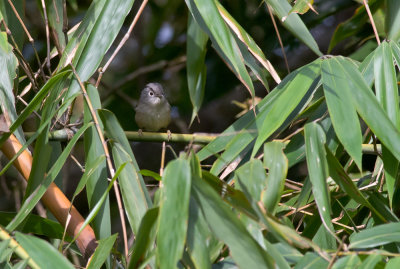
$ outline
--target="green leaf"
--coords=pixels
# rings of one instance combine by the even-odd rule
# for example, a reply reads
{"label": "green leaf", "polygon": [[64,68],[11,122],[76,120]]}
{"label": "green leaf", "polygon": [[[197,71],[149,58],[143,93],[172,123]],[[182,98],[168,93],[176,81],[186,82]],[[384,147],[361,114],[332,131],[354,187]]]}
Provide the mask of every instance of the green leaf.
{"label": "green leaf", "polygon": [[[187,250],[196,268],[207,268],[211,269],[211,262],[210,253],[208,245],[217,243],[215,238],[212,234],[204,217],[196,201],[192,195],[190,200],[189,211],[189,219],[186,245],[187,243]],[[203,239],[207,238],[207,240]]]}
{"label": "green leaf", "polygon": [[[25,233],[29,233],[46,236],[46,237],[53,238],[61,239],[63,235],[64,228],[57,222],[49,219],[43,218],[37,215],[29,214],[21,225],[19,231]],[[0,225],[4,227],[16,216],[16,213],[6,212],[0,212]],[[1,254],[1,249],[0,252]]]}
{"label": "green leaf", "polygon": [[304,14],[305,13],[311,8],[315,13],[317,13],[313,7],[312,5],[314,2],[314,0],[297,0],[294,5],[290,11],[288,15],[289,15],[292,13]]}
{"label": "green leaf", "polygon": [[316,268],[314,269],[321,268],[327,268],[329,263],[327,261],[316,254],[311,252],[307,252],[302,259],[298,262],[294,268],[297,269],[307,269]]}
{"label": "green leaf", "polygon": [[363,262],[360,266],[360,268],[368,269],[372,269],[376,268],[376,265],[381,261],[382,261],[383,256],[375,253],[374,254],[368,255],[368,256]]}
{"label": "green leaf", "polygon": [[140,262],[144,260],[146,252],[148,252],[151,246],[154,241],[155,235],[154,230],[156,226],[156,222],[158,218],[159,208],[155,207],[148,210],[143,217],[141,222],[139,228],[136,238],[135,244],[133,245],[133,249],[128,268],[130,269],[137,268],[140,264]]}
{"label": "green leaf", "polygon": [[374,71],[374,57],[375,51],[373,52],[371,52],[362,62],[359,66],[359,70],[364,78],[364,79],[369,86],[371,87],[373,83],[375,78]]}
{"label": "green leaf", "polygon": [[187,59],[186,63],[187,69],[187,77],[190,100],[191,100],[193,107],[192,115],[190,123],[191,124],[197,115],[203,100],[204,95],[204,91],[206,79],[206,75],[205,56],[207,51],[206,46],[208,40],[208,36],[207,36],[196,22],[190,14],[188,17],[187,42],[186,46],[187,52]]}
{"label": "green leaf", "polygon": [[347,94],[346,87],[349,87],[347,80],[343,77],[337,75],[335,71],[337,67],[334,59],[329,59],[322,62],[322,78],[325,97],[332,123],[337,136],[350,156],[353,158],[360,171],[362,170],[362,147],[361,149],[362,139],[361,128],[356,110],[351,101],[351,99]]}
{"label": "green leaf", "polygon": [[45,0],[45,4],[46,8],[48,21],[49,25],[52,29],[53,33],[55,33],[55,35],[53,35],[53,41],[55,37],[56,42],[55,46],[59,49],[61,50],[61,52],[65,49],[66,43],[66,42],[63,30],[64,15],[63,10],[63,0]]}
{"label": "green leaf", "polygon": [[400,35],[400,2],[396,0],[387,0],[386,3],[385,27],[388,39],[396,42],[399,41]]}
{"label": "green leaf", "polygon": [[262,194],[262,199],[266,209],[272,214],[275,214],[277,207],[283,193],[285,181],[288,169],[288,160],[283,152],[284,147],[285,149],[285,144],[281,142],[274,141],[264,144],[264,158],[263,158],[265,167],[268,168],[267,188]]}
{"label": "green leaf", "polygon": [[43,240],[33,236],[27,235],[17,232],[15,236],[18,242],[26,251],[29,255],[37,264],[41,268],[71,268],[71,269],[75,268],[60,252],[47,242]]}
{"label": "green leaf", "polygon": [[[13,88],[14,80],[17,76],[16,71],[18,64],[17,58],[15,56],[12,51],[12,46],[8,43],[7,38],[7,34],[4,32],[0,32],[0,62],[2,63],[2,67],[0,70],[0,104],[2,112],[9,127],[18,117],[15,106],[15,100]],[[23,144],[25,143],[25,138],[21,126],[18,127],[15,134],[19,141]]]}
{"label": "green leaf", "polygon": [[355,233],[350,236],[350,243],[349,248],[355,249],[356,248],[371,248],[383,245],[394,242],[400,242],[400,223],[390,223],[386,224],[379,225],[371,228],[368,228],[358,233]]}
{"label": "green leaf", "polygon": [[353,106],[355,106],[358,113],[361,117],[374,133],[381,141],[392,153],[400,161],[400,140],[397,139],[400,135],[398,130],[381,107],[360,73],[352,63],[341,57],[336,57],[331,60],[336,62],[336,64],[332,64],[337,77],[343,77],[347,82],[348,86],[345,88],[352,100]]}
{"label": "green leaf", "polygon": [[315,53],[319,56],[322,56],[322,54],[318,47],[316,42],[306,26],[300,18],[298,14],[293,13],[287,16],[290,11],[292,7],[290,5],[287,1],[273,0],[263,0],[267,3],[273,8],[274,12],[278,17],[280,21],[286,16],[288,17],[282,22],[283,26],[299,39],[306,45]]}
{"label": "green leaf", "polygon": [[398,105],[399,101],[396,74],[393,58],[392,50],[388,42],[384,41],[375,51],[374,56],[375,92],[378,100],[381,105],[387,113],[389,117],[393,123],[397,128],[400,128],[400,113]]}
{"label": "green leaf", "polygon": [[89,262],[86,267],[87,269],[91,269],[100,268],[104,263],[109,255],[114,244],[117,238],[118,234],[114,234],[107,238],[103,238],[103,239],[97,241],[98,245]]}
{"label": "green leaf", "polygon": [[[19,49],[22,50],[24,44],[23,44],[26,38],[26,35],[24,31],[20,22],[16,16],[10,4],[6,1],[0,1],[0,20],[4,19],[7,25],[10,30],[15,41]],[[25,5],[25,1],[12,1],[13,4],[22,20],[26,23],[25,18],[25,12],[26,14]]]}
{"label": "green leaf", "polygon": [[[357,8],[354,14],[351,18],[344,22],[338,25],[331,39],[328,50],[329,54],[333,48],[340,42],[347,38],[355,35],[362,30],[364,26],[369,22],[369,18],[364,5],[362,5],[358,8]],[[383,3],[383,1],[371,0],[368,3],[368,4],[372,14],[376,12]],[[372,26],[367,25],[370,27]]]}
{"label": "green leaf", "polygon": [[[192,192],[206,219],[212,231],[216,237],[225,242],[228,246],[233,259],[234,259],[238,266],[242,268],[274,268],[274,263],[273,258],[261,247],[249,233],[246,228],[231,209],[231,208],[224,203],[219,195],[207,184],[199,178],[194,177],[192,183],[193,187]],[[248,253],[248,255],[243,255],[244,253]],[[251,249],[251,252],[247,251]]]}
{"label": "green leaf", "polygon": [[157,239],[157,262],[160,268],[175,268],[183,253],[187,230],[187,226],[189,214],[189,203],[191,183],[190,166],[189,161],[181,158],[168,163],[163,176],[163,186],[161,190],[160,208]]}
{"label": "green leaf", "polygon": [[[249,111],[237,120],[231,125],[219,136],[206,146],[197,153],[198,157],[201,161],[213,155],[217,154],[226,148],[228,144],[232,144],[234,139],[237,139],[242,136],[246,136],[249,134],[253,135],[246,141],[246,145],[252,141],[256,136],[254,133],[257,126],[261,124],[263,119],[262,117],[257,117],[254,115],[254,111]],[[272,91],[256,105],[255,109],[257,115],[261,114],[265,115],[265,113],[269,111],[273,102],[283,93],[285,88],[296,76],[299,72],[299,70],[295,70],[295,71],[286,76],[284,80]],[[247,132],[237,130],[247,129]],[[238,143],[237,143],[239,147],[243,143]],[[239,152],[246,146],[242,146]]]}
{"label": "green leaf", "polygon": [[359,257],[355,254],[354,254],[344,257],[341,258],[336,261],[333,266],[332,269],[338,269],[355,268],[359,268],[361,261]]}
{"label": "green leaf", "polygon": [[[82,183],[85,181],[89,209],[92,209],[108,187],[107,174],[106,159],[103,157],[101,162],[98,158],[100,156],[105,156],[103,145],[96,128],[96,126],[91,126],[84,135],[85,165],[85,172],[81,179]],[[107,238],[111,236],[111,222],[109,197],[107,197],[104,204],[93,221],[93,228],[98,239]],[[99,116],[96,110],[101,108],[101,103],[98,91],[92,84],[87,84],[86,89],[89,99],[96,113],[96,116],[99,120]],[[86,123],[94,121],[91,114],[88,104],[85,101],[84,108],[84,122]],[[101,121],[100,124],[99,129],[104,132],[104,128]],[[87,168],[90,172],[86,172]]]}
{"label": "green leaf", "polygon": [[158,173],[145,169],[143,169],[139,171],[141,175],[151,177],[156,180],[159,181],[161,181],[162,180],[160,175]]}
{"label": "green leaf", "polygon": [[[399,104],[398,89],[395,69],[392,52],[389,43],[383,42],[375,51],[374,57],[375,91],[378,101],[383,108],[394,125],[399,129],[400,127],[400,113],[398,105]],[[385,182],[388,189],[390,203],[391,207],[394,193],[396,178],[399,167],[399,163],[387,148],[383,146],[382,149],[382,159],[384,163],[385,175]]]}
{"label": "green leaf", "polygon": [[61,71],[57,74],[52,76],[42,88],[35,95],[35,96],[22,112],[12,125],[9,128],[10,132],[5,133],[1,136],[0,141],[1,146],[9,137],[26,119],[40,104],[47,95],[49,91],[55,87],[59,82],[67,76],[71,74],[71,69],[67,68]]}
{"label": "green leaf", "polygon": [[[58,68],[61,68],[68,64],[71,60],[76,69],[77,73],[82,81],[87,81],[98,68],[106,53],[117,36],[127,15],[131,10],[134,0],[100,0],[92,3],[79,26],[70,39],[60,61]],[[74,79],[69,88],[69,94],[73,94],[79,91],[79,83]]]}
{"label": "green leaf", "polygon": [[236,43],[234,38],[229,29],[226,25],[218,10],[214,0],[186,0],[186,3],[193,17],[201,28],[208,34],[215,48],[226,63],[245,86],[253,98],[255,94],[253,84],[244,64],[240,51]]}
{"label": "green leaf", "polygon": [[125,163],[126,163],[125,169],[121,173],[118,180],[125,208],[125,212],[128,218],[132,231],[136,234],[138,230],[141,220],[147,210],[149,205],[146,201],[146,193],[144,193],[145,190],[141,188],[141,175],[136,168],[130,156],[120,144],[114,141],[111,145],[115,164],[117,167]]}
{"label": "green leaf", "polygon": [[[104,126],[107,137],[119,143],[123,148],[129,155],[136,170],[139,171],[139,167],[138,166],[129,142],[125,134],[125,133],[116,117],[111,111],[103,109],[99,109],[98,113]],[[139,174],[140,187],[138,186],[143,192],[145,196],[148,205],[151,206],[152,204],[148,194],[147,189],[143,181],[143,179]]]}
{"label": "green leaf", "polygon": [[93,207],[90,212],[81,226],[77,236],[73,239],[75,240],[86,226],[93,221],[93,220],[100,211],[101,208],[106,200],[107,197],[109,192],[114,185],[114,183],[124,169],[127,163],[124,163],[120,165],[115,173],[114,177],[111,180],[106,190],[97,202]]}
{"label": "green leaf", "polygon": [[400,264],[400,257],[395,257],[391,259],[387,262],[387,263],[385,267],[385,269],[394,269],[399,268]]}
{"label": "green leaf", "polygon": [[[247,48],[250,52],[261,64],[271,75],[277,84],[281,83],[281,79],[272,65],[266,58],[262,51],[252,38],[243,28],[227,11],[217,0],[216,2],[217,6],[220,13],[223,18],[228,25],[240,40]],[[267,89],[268,89],[268,85],[264,85]]]}
{"label": "green leaf", "polygon": [[371,211],[375,213],[382,221],[387,221],[376,208],[371,205],[370,203],[360,191],[343,168],[339,162],[329,149],[325,147],[328,165],[329,165],[329,174],[333,179],[340,187],[346,193],[353,199],[358,203],[367,207],[371,209]]}
{"label": "green leaf", "polygon": [[326,157],[326,153],[324,145],[326,142],[325,134],[322,128],[316,123],[307,123],[305,127],[306,155],[307,159],[307,166],[309,173],[310,180],[312,184],[312,190],[316,204],[317,204],[318,210],[325,228],[334,236],[335,231],[332,224],[331,215],[330,195],[326,181],[328,177],[328,167]]}
{"label": "green leaf", "polygon": [[252,159],[240,167],[234,172],[241,184],[238,186],[244,186],[248,192],[251,196],[253,200],[257,201],[261,201],[261,195],[263,191],[267,188],[267,176],[265,170],[261,161],[257,159]]}
{"label": "green leaf", "polygon": [[299,69],[299,72],[291,82],[285,88],[279,97],[271,106],[270,112],[264,118],[261,128],[258,128],[259,134],[257,138],[251,155],[254,156],[263,143],[280,127],[295,109],[299,105],[310,89],[314,89],[319,79],[320,71],[320,60],[317,60]]}
{"label": "green leaf", "polygon": [[39,201],[46,191],[47,189],[54,180],[60,171],[66,161],[74,146],[81,136],[87,129],[92,124],[86,124],[80,128],[72,138],[68,144],[65,148],[63,152],[48,172],[41,184],[26,198],[19,211],[12,221],[6,226],[7,230],[12,231],[24,220]]}
{"label": "green leaf", "polygon": [[132,229],[136,233],[140,223],[141,219],[149,207],[151,207],[152,203],[150,198],[142,176],[139,172],[139,168],[129,142],[118,120],[112,112],[103,109],[97,111],[100,117],[107,135],[115,143],[112,143],[112,150],[115,163],[116,166],[121,165],[123,163],[128,162],[119,179],[123,201],[126,208],[126,213]]}

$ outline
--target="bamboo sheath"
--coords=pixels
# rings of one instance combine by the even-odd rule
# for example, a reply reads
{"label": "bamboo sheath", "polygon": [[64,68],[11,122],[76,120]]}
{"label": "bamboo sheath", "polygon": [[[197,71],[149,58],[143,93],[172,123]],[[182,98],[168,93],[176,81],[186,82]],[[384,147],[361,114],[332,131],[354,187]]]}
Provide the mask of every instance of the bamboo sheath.
{"label": "bamboo sheath", "polygon": [[[81,215],[64,194],[53,182],[51,184],[41,199],[43,203],[65,228],[69,212],[71,216],[67,229],[68,235],[74,238],[77,236],[80,229],[84,222],[84,219]],[[78,247],[86,259],[90,257],[96,248],[97,244],[93,229],[88,224],[82,231],[77,238],[76,241]],[[14,161],[14,165],[27,181],[28,181],[32,166],[32,155],[26,150]],[[15,156],[22,147],[21,143],[17,139],[14,135],[11,135],[4,143],[1,147],[1,150],[6,157],[10,159]]]}

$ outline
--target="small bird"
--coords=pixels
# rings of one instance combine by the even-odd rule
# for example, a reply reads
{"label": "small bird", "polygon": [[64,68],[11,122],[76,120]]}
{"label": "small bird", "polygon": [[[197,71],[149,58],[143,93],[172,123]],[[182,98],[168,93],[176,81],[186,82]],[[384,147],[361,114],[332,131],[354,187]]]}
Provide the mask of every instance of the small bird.
{"label": "small bird", "polygon": [[165,97],[164,91],[162,86],[158,83],[150,83],[142,90],[139,101],[135,109],[136,113],[135,120],[139,128],[147,131],[151,131],[155,132],[163,128],[167,128],[171,120],[170,109],[170,105]]}

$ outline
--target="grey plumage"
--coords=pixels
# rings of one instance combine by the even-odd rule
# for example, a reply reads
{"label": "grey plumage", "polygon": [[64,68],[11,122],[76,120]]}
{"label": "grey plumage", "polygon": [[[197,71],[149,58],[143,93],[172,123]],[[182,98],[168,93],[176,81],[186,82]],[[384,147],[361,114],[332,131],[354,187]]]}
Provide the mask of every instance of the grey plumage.
{"label": "grey plumage", "polygon": [[170,106],[165,96],[163,88],[159,83],[150,83],[142,90],[138,104],[135,109],[136,111],[135,119],[137,124],[139,128],[148,131],[157,131],[162,128],[167,128],[171,120],[170,113]]}

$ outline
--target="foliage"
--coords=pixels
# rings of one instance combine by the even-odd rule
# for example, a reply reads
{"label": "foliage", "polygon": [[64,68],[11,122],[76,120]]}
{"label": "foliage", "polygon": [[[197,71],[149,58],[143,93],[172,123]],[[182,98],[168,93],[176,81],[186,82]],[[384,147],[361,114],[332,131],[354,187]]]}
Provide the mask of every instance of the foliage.
{"label": "foliage", "polygon": [[[187,31],[185,40],[188,100],[192,103],[190,122],[195,121],[207,94],[210,77],[219,75],[208,71],[208,56],[214,51],[235,76],[230,83],[241,83],[255,103],[256,88],[277,84],[258,104],[252,107],[212,141],[196,152],[190,140],[189,147],[166,165],[160,177],[154,171],[142,170],[136,159],[145,152],[134,153],[118,114],[102,94],[102,75],[107,83],[108,51],[114,51],[114,43],[127,17],[141,14],[132,0],[94,0],[85,11],[79,25],[66,32],[67,12],[78,14],[76,1],[68,1],[68,10],[64,7],[65,1],[36,1],[45,21],[49,47],[30,60],[21,52],[26,34],[9,5],[13,1],[3,1],[0,5],[1,32],[0,37],[0,106],[9,130],[3,131],[0,142],[4,144],[14,134],[24,147],[1,169],[7,180],[13,176],[12,163],[33,143],[33,159],[25,194],[18,212],[0,212],[0,264],[6,268],[32,268],[85,266],[99,269],[104,263],[107,268],[172,268],[176,267],[199,268],[314,268],[393,267],[399,263],[400,223],[399,169],[400,151],[399,69],[400,65],[400,15],[399,2],[395,0],[368,1],[374,19],[384,21],[378,32],[383,43],[377,44],[370,24],[365,32],[365,22],[371,22],[366,9],[361,3],[352,17],[338,26],[330,41],[329,51],[345,40],[350,42],[344,46],[354,54],[348,56],[324,55],[300,15],[311,9],[318,12],[320,1],[297,1],[292,7],[287,1],[265,0],[261,7],[272,11],[285,28],[284,33],[293,35],[318,57],[281,78],[284,73],[274,66],[252,36],[246,30],[246,22],[235,20],[231,5],[212,0],[188,0],[173,7],[187,10],[183,31]],[[58,180],[82,137],[84,157],[83,173],[73,190],[72,201],[85,189],[89,211],[83,224],[72,232],[56,222],[34,215],[34,208]],[[74,243],[86,224],[93,228],[97,240],[97,247],[87,265]],[[108,194],[113,187],[122,221],[127,216],[128,227],[114,235],[114,197]],[[57,129],[73,132],[66,142],[49,140],[49,133]],[[38,117],[33,135],[26,140],[22,126],[32,117]],[[152,176],[160,181],[160,186],[152,196],[142,175]],[[329,13],[323,9],[314,18],[316,23]],[[307,174],[301,177],[295,167],[307,167]],[[24,5],[16,5],[17,13],[24,14]],[[127,245],[125,232],[133,238],[131,245]],[[373,51],[365,54],[365,47],[372,44]],[[161,22],[154,18],[158,29]],[[125,254],[124,245],[130,249]]]}

